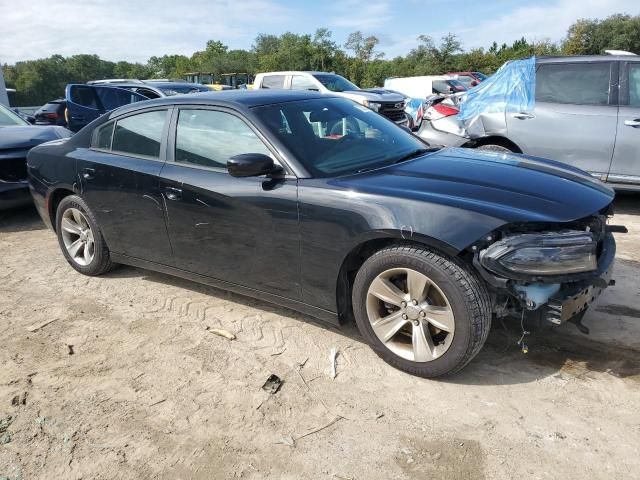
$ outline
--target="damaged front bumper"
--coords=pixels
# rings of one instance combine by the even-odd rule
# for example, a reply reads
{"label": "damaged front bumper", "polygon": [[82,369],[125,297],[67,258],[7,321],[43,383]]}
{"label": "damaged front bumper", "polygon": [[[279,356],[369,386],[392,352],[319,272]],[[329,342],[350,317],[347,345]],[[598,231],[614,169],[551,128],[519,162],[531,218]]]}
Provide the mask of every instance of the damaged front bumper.
{"label": "damaged front bumper", "polygon": [[[492,288],[496,297],[495,305],[505,305],[496,309],[496,315],[521,315],[525,312],[535,313],[542,319],[554,324],[559,324],[573,320],[583,332],[587,330],[580,323],[580,319],[589,306],[600,295],[603,290],[614,283],[611,279],[613,270],[616,248],[615,239],[603,222],[601,231],[581,231],[547,232],[508,236],[482,249],[476,248],[473,262],[477,270]],[[532,247],[522,242],[524,237],[537,237],[541,239],[538,243],[542,250],[547,249],[553,252],[560,263],[564,260],[562,248],[571,253],[579,252],[586,258],[582,266],[571,257],[565,272],[556,274],[511,272],[504,266],[509,263],[499,261],[519,246],[524,249]],[[589,257],[587,238],[591,238],[593,254]],[[531,271],[544,271],[544,267],[538,267],[532,262]],[[556,247],[550,247],[554,240]]]}

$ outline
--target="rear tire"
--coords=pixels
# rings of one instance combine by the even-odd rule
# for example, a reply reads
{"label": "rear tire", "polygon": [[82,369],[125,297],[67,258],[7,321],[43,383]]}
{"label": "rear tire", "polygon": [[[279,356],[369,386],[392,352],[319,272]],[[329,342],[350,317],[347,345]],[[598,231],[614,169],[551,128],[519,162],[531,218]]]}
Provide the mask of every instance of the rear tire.
{"label": "rear tire", "polygon": [[482,145],[476,148],[479,150],[491,151],[495,152],[506,153],[515,153],[514,151],[506,147],[500,145],[494,144],[485,144],[487,145]]}
{"label": "rear tire", "polygon": [[392,246],[379,251],[366,260],[356,275],[352,295],[355,319],[360,332],[374,351],[387,363],[408,373],[427,378],[453,374],[459,371],[480,351],[489,333],[492,313],[490,299],[486,286],[461,262],[446,257],[425,248],[413,246]]}
{"label": "rear tire", "polygon": [[80,273],[91,276],[97,276],[112,270],[116,265],[111,261],[108,248],[93,213],[86,204],[82,198],[76,195],[71,195],[64,198],[58,206],[56,214],[56,231],[59,244],[63,254],[70,265]]}

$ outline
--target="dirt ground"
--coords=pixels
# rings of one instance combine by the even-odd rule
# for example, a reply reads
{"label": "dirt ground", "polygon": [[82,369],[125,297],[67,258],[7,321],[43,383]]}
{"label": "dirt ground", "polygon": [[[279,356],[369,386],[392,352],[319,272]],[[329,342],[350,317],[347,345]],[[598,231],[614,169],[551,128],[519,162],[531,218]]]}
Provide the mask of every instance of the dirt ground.
{"label": "dirt ground", "polygon": [[[449,380],[422,380],[388,367],[365,346],[353,326],[339,331],[318,325],[312,319],[282,308],[160,274],[124,267],[100,278],[87,278],[73,271],[63,259],[53,233],[45,229],[32,209],[0,214],[0,479],[212,479],[216,478],[339,479],[619,479],[640,477],[640,196],[620,197],[614,223],[626,223],[631,233],[618,236],[617,286],[606,290],[584,319],[592,333],[585,337],[571,325],[534,333],[527,338],[529,353],[524,355],[517,346],[519,325],[495,325],[485,348],[461,374]],[[272,372],[284,380],[278,393],[270,395],[260,388]],[[330,376],[330,350],[337,347],[337,378]],[[233,342],[210,332],[217,327],[236,333]]]}

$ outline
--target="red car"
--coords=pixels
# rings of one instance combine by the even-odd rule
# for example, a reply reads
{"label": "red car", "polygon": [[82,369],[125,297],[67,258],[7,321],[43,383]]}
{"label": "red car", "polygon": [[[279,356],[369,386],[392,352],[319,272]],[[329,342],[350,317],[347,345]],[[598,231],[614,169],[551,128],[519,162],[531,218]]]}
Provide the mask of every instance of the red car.
{"label": "red car", "polygon": [[469,71],[465,72],[450,72],[446,74],[450,76],[461,82],[463,84],[468,88],[472,88],[488,78],[488,76],[480,72],[474,71]]}

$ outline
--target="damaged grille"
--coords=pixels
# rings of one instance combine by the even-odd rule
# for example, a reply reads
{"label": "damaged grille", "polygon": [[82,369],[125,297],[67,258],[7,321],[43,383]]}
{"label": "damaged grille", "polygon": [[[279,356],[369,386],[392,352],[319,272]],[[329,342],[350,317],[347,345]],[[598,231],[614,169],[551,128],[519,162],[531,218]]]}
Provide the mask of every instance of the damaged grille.
{"label": "damaged grille", "polygon": [[26,158],[22,157],[23,158],[0,158],[0,181],[9,182],[27,181],[27,173]]}

